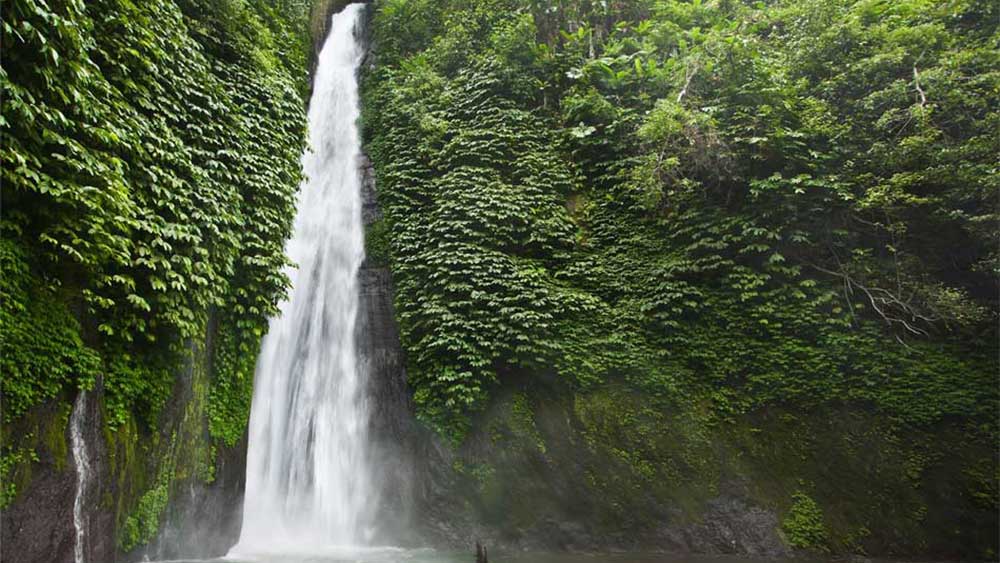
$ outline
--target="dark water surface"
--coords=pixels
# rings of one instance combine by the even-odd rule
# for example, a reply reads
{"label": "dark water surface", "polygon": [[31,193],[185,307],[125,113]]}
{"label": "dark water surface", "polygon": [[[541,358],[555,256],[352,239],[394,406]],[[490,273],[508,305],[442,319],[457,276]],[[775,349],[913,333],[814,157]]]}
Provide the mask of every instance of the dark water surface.
{"label": "dark water surface", "polygon": [[[268,554],[242,555],[209,560],[182,560],[160,563],[397,563],[475,563],[475,557],[472,551],[450,552],[425,549],[374,548],[342,550],[335,549],[321,553],[305,554]],[[573,553],[489,553],[490,563],[820,563],[828,561],[853,561],[848,559],[802,558],[767,558],[736,556],[632,553],[595,554]],[[868,563],[890,563],[884,560],[860,558],[852,560]]]}

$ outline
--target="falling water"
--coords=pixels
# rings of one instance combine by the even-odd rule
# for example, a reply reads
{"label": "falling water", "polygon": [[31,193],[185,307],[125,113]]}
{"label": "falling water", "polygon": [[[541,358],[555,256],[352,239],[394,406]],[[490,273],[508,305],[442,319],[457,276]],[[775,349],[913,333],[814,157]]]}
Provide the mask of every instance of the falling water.
{"label": "falling water", "polygon": [[84,508],[85,498],[88,483],[91,476],[91,462],[83,434],[83,426],[86,415],[88,392],[80,391],[77,396],[70,419],[70,437],[74,463],[77,475],[75,496],[73,510],[73,521],[75,530],[74,557],[75,563],[85,563],[85,546],[87,522]]}
{"label": "falling water", "polygon": [[351,4],[332,18],[329,35],[319,57],[308,117],[310,147],[301,158],[305,174],[293,234],[286,251],[297,267],[287,271],[293,286],[277,317],[272,319],[257,364],[250,422],[246,493],[241,536],[233,554],[322,550],[337,546],[365,544],[371,533],[371,507],[374,503],[366,445],[367,409],[356,356],[354,332],[358,303],[357,273],[364,255],[360,197],[357,70],[364,53],[357,36],[363,4]]}

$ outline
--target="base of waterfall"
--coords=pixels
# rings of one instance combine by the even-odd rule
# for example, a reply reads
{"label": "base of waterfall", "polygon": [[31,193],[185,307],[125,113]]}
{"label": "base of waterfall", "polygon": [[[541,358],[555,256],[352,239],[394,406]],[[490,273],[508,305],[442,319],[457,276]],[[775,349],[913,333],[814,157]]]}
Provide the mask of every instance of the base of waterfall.
{"label": "base of waterfall", "polygon": [[431,549],[410,549],[388,546],[295,546],[287,545],[274,545],[264,549],[256,549],[252,551],[245,551],[235,548],[226,556],[216,561],[234,563],[384,563],[399,561],[408,561],[416,563],[443,561],[452,561],[446,557],[442,559],[442,553]]}
{"label": "base of waterfall", "polygon": [[[431,549],[407,549],[391,547],[360,547],[309,554],[260,554],[252,556],[229,556],[220,559],[204,560],[183,560],[158,563],[407,563],[471,563],[476,559],[472,549],[464,551],[439,551]],[[527,552],[494,554],[491,550],[489,562],[494,563],[814,563],[829,562],[829,558],[810,556],[779,558],[753,557],[734,555],[712,555],[653,553],[567,553]],[[907,563],[907,561],[879,559],[864,559],[869,563]]]}

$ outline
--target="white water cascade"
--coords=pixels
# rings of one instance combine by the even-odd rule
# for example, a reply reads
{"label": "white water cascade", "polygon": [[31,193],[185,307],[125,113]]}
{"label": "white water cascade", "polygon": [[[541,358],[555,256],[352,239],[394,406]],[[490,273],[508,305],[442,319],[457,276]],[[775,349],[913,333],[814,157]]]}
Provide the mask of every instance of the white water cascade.
{"label": "white water cascade", "polygon": [[74,403],[70,421],[70,438],[73,457],[76,473],[76,489],[73,508],[73,521],[75,530],[74,563],[85,563],[86,557],[86,537],[87,525],[85,507],[85,501],[88,483],[91,477],[91,462],[83,432],[83,426],[86,416],[88,392],[80,390]]}
{"label": "white water cascade", "polygon": [[288,270],[292,286],[287,300],[281,304],[279,315],[272,319],[257,362],[249,434],[246,493],[241,537],[231,554],[314,552],[366,544],[372,533],[372,507],[376,502],[371,484],[367,442],[368,416],[365,391],[356,356],[355,325],[359,301],[357,275],[364,255],[361,211],[360,144],[356,121],[359,117],[357,71],[364,53],[358,37],[363,4],[351,4],[332,18],[328,37],[320,53],[308,115],[309,145],[301,160],[307,178],[301,187],[293,234],[286,251],[297,266]]}

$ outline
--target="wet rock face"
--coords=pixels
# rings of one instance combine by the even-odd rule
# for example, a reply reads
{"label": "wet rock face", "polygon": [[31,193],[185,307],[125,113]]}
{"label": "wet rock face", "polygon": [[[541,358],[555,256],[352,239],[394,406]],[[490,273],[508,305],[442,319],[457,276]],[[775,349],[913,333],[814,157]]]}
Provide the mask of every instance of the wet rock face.
{"label": "wet rock face", "polygon": [[[34,467],[32,478],[27,487],[19,491],[16,501],[2,512],[2,549],[0,553],[0,560],[4,563],[53,563],[74,561],[75,533],[73,518],[73,506],[76,487],[76,476],[72,464],[72,456],[68,454],[64,464],[58,470],[56,460],[50,451],[44,449],[39,452],[39,463]],[[55,409],[48,405],[41,417],[55,417]],[[19,427],[16,432],[37,430]],[[69,437],[67,425],[64,436],[68,443]]]}
{"label": "wet rock face", "polygon": [[[420,538],[433,545],[464,550],[477,539],[496,549],[518,551],[652,551],[682,553],[735,554],[771,557],[788,555],[790,551],[781,538],[779,517],[751,501],[741,482],[722,482],[719,493],[684,508],[676,501],[631,487],[622,477],[629,469],[614,466],[603,454],[590,451],[578,420],[562,399],[547,397],[534,401],[534,425],[538,433],[510,434],[511,411],[493,406],[478,420],[474,432],[456,451],[430,437],[431,447],[423,448],[416,511]],[[624,489],[634,494],[624,515],[619,504]]]}
{"label": "wet rock face", "polygon": [[356,329],[360,368],[367,383],[370,421],[369,436],[373,473],[372,480],[381,490],[381,497],[377,500],[378,528],[375,532],[382,541],[399,544],[405,539],[410,522],[416,458],[417,431],[412,418],[413,411],[405,381],[405,372],[395,320],[392,314],[392,289],[388,270],[380,267],[364,267],[359,271],[360,302]]}
{"label": "wet rock face", "polygon": [[19,502],[3,512],[3,552],[0,559],[4,563],[53,563],[74,561],[74,529],[72,519],[72,501],[75,484],[71,475],[67,478],[55,472],[44,474],[33,480],[28,489],[20,494],[43,500],[30,508]]}
{"label": "wet rock face", "polygon": [[146,558],[161,560],[216,557],[224,555],[238,541],[242,520],[243,493],[245,488],[246,438],[233,448],[222,448],[216,458],[215,479],[210,485],[198,479],[189,479],[179,484],[164,517],[164,524],[160,533],[153,542],[142,550],[142,555],[128,558],[134,560],[142,560]]}
{"label": "wet rock face", "polygon": [[[77,490],[77,474],[72,451],[68,416],[72,397],[60,402],[53,401],[42,405],[11,430],[16,434],[61,436],[58,440],[35,445],[39,460],[32,467],[31,479],[9,507],[2,512],[2,547],[0,559],[3,563],[57,563],[74,561],[74,551],[77,539],[73,513]],[[103,423],[97,401],[88,400],[82,419],[83,436],[91,462],[92,472],[82,499],[84,536],[83,553],[86,561],[115,561],[114,526],[114,513],[101,499],[113,488],[107,476],[108,454],[102,433]]]}
{"label": "wet rock face", "polygon": [[[363,224],[367,227],[382,218],[382,212],[377,203],[375,185],[375,174],[373,164],[367,155],[362,155],[359,161],[359,168],[362,178],[361,194],[362,204],[362,218]],[[381,314],[388,314],[392,316],[391,302],[392,294],[390,285],[380,288],[388,291],[387,296],[390,302],[390,308],[386,310],[377,311]]]}
{"label": "wet rock face", "polygon": [[[189,557],[198,558],[223,555],[239,536],[245,468],[246,443],[233,448],[221,448],[216,457],[214,479],[209,484],[192,468],[202,461],[209,440],[204,409],[209,347],[207,338],[205,345],[192,345],[192,361],[177,376],[173,393],[162,414],[158,441],[149,436],[118,436],[125,428],[106,435],[100,404],[104,393],[100,381],[87,400],[80,427],[92,467],[83,498],[84,560],[89,563]],[[76,534],[72,512],[77,491],[77,473],[71,445],[68,411],[72,396],[44,404],[21,422],[14,432],[48,437],[35,446],[40,460],[32,466],[31,480],[2,515],[3,548],[0,554],[1,563],[66,563],[74,561]],[[159,518],[159,534],[148,544],[127,553],[120,553],[116,538],[116,519],[122,523],[136,502],[168,455],[165,450],[175,437],[178,441],[175,456],[178,472],[169,485],[169,502]],[[120,450],[116,460],[109,452],[109,440],[138,440],[147,447],[133,445],[132,455]],[[128,457],[137,454],[127,469]]]}
{"label": "wet rock face", "polygon": [[665,528],[662,535],[668,544],[676,544],[677,551],[714,554],[741,554],[765,557],[785,556],[790,554],[790,550],[784,543],[778,533],[780,524],[776,515],[772,512],[753,505],[740,497],[726,495],[709,501],[702,522],[681,528]]}
{"label": "wet rock face", "polygon": [[[427,437],[416,422],[410,393],[406,383],[405,363],[394,313],[392,280],[388,268],[366,260],[359,271],[359,304],[356,331],[359,365],[367,385],[370,421],[369,433],[374,482],[381,485],[381,496],[377,501],[379,529],[375,531],[377,538],[384,542],[400,545],[420,543],[411,534],[415,489],[421,480],[421,447],[427,443]],[[364,155],[359,163],[362,180],[362,218],[366,228],[382,218],[376,199],[374,173],[370,160]]]}
{"label": "wet rock face", "polygon": [[177,376],[172,398],[161,415],[161,440],[176,439],[180,444],[175,452],[160,455],[173,455],[177,479],[171,483],[168,504],[160,519],[159,534],[148,544],[124,556],[127,561],[215,557],[224,555],[238,540],[242,521],[242,506],[245,483],[247,444],[246,436],[232,449],[216,442],[213,477],[208,483],[199,468],[205,461],[211,441],[207,425],[207,394],[216,323],[213,314],[209,320],[204,341],[190,346],[191,358],[185,369]]}

